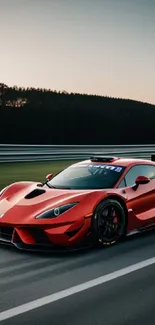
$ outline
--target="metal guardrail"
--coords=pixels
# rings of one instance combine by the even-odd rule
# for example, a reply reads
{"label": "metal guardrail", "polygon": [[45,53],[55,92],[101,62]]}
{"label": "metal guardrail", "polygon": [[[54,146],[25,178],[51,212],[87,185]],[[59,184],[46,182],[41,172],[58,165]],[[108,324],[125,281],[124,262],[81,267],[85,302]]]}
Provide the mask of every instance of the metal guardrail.
{"label": "metal guardrail", "polygon": [[16,145],[8,144],[0,144],[0,163],[7,162],[28,162],[43,161],[66,160],[74,160],[87,159],[93,154],[111,155],[118,156],[126,157],[143,158],[150,159],[151,154],[155,153],[155,144],[141,145],[22,145],[14,144]]}

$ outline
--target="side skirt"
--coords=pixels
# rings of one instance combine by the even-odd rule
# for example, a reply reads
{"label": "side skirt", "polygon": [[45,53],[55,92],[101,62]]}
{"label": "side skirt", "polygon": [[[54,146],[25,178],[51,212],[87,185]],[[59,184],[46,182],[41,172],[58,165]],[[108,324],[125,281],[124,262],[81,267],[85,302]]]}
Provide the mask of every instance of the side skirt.
{"label": "side skirt", "polygon": [[152,225],[148,225],[144,227],[138,228],[140,229],[135,229],[126,235],[127,237],[133,235],[144,232],[150,231],[155,229],[155,223],[150,224]]}

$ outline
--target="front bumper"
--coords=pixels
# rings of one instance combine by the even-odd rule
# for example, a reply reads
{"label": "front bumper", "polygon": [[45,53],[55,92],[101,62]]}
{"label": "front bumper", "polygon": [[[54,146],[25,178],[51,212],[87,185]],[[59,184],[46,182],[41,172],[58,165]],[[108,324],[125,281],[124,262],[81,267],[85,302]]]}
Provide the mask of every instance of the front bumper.
{"label": "front bumper", "polygon": [[83,225],[77,224],[76,228],[70,225],[66,225],[59,227],[50,227],[52,228],[46,226],[42,227],[38,226],[39,227],[33,226],[17,226],[0,224],[0,244],[7,245],[11,245],[16,247],[19,249],[35,251],[69,251],[92,245],[91,244],[91,219],[85,219]]}

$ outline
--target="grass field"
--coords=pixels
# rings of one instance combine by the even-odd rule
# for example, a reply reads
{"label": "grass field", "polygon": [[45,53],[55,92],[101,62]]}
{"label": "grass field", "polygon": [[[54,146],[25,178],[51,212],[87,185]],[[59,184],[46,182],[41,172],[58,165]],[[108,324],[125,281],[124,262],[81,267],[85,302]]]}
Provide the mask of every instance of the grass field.
{"label": "grass field", "polygon": [[12,183],[14,182],[26,180],[39,181],[44,181],[47,174],[52,173],[56,173],[65,168],[71,164],[72,164],[76,161],[57,161],[53,162],[41,162],[33,163],[35,162],[29,163],[10,163],[0,164],[0,189],[1,189],[7,185]]}

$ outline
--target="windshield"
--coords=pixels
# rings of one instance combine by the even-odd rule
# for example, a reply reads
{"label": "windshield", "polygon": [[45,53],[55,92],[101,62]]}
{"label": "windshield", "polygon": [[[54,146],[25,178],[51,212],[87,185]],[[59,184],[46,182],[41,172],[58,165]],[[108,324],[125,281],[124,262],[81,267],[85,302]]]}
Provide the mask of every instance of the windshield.
{"label": "windshield", "polygon": [[102,164],[86,164],[80,165],[76,164],[69,167],[64,170],[57,175],[51,180],[47,183],[49,187],[51,187],[63,189],[86,189],[84,190],[93,189],[98,189],[113,188],[116,183],[117,182],[124,171],[125,167],[112,165]]}

